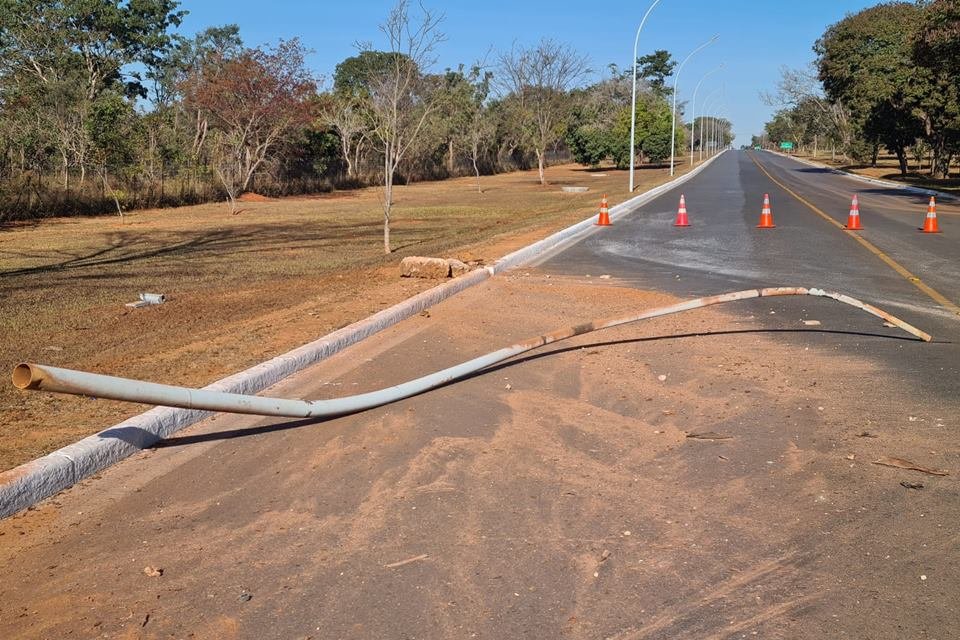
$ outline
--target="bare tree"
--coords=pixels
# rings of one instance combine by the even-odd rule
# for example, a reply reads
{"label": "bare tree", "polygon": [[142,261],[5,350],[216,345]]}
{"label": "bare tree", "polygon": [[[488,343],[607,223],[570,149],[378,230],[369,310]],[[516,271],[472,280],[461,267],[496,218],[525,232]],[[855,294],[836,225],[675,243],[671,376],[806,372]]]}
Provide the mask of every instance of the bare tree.
{"label": "bare tree", "polygon": [[236,197],[247,190],[255,173],[290,133],[309,123],[313,116],[312,98],[315,93],[315,83],[304,62],[305,51],[297,39],[281,43],[273,50],[247,49],[226,62],[215,60],[190,74],[183,85],[188,106],[198,112],[198,139],[208,136],[206,121],[199,114],[209,114],[214,170],[230,200],[232,211],[236,213]]}
{"label": "bare tree", "polygon": [[360,160],[367,141],[367,124],[362,106],[355,97],[339,93],[334,94],[321,96],[321,101],[318,118],[322,124],[334,130],[340,139],[341,152],[347,164],[347,177],[355,180],[358,176]]}
{"label": "bare tree", "polygon": [[579,54],[570,46],[544,38],[537,46],[527,49],[516,46],[499,56],[499,82],[504,93],[513,95],[519,103],[524,140],[537,155],[540,183],[546,184],[544,173],[546,150],[563,137],[564,123],[571,107],[568,91],[579,80],[589,73],[587,58]]}
{"label": "bare tree", "polygon": [[366,70],[364,80],[368,98],[365,102],[369,127],[369,138],[383,158],[383,203],[384,219],[383,240],[385,253],[391,253],[390,234],[390,222],[393,203],[394,178],[398,167],[416,141],[432,113],[438,108],[440,98],[433,90],[422,70],[435,63],[435,49],[445,38],[438,28],[443,16],[431,12],[420,4],[420,17],[415,22],[410,19],[408,0],[399,0],[380,28],[390,44],[386,65],[382,56],[360,56],[364,59],[378,61]]}
{"label": "bare tree", "polygon": [[845,152],[849,148],[853,135],[849,112],[841,102],[831,102],[824,94],[815,66],[812,64],[805,68],[792,69],[783,65],[780,69],[781,76],[775,93],[761,92],[761,100],[768,106],[794,109],[804,105],[815,105],[825,122],[827,128],[833,130],[830,136],[840,142]]}
{"label": "bare tree", "polygon": [[493,75],[490,71],[485,70],[482,63],[475,64],[467,77],[470,83],[470,95],[466,107],[466,114],[467,118],[464,133],[466,144],[476,179],[478,193],[483,193],[481,186],[478,162],[484,149],[494,137],[496,132],[496,125],[487,102],[490,91],[490,86]]}

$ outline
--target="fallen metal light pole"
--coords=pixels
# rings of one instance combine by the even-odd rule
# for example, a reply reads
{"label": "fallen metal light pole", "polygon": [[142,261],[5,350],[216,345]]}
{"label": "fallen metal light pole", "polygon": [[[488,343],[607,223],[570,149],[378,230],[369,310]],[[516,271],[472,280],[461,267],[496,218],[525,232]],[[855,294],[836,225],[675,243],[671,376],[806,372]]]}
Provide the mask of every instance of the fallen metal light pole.
{"label": "fallen metal light pole", "polygon": [[324,400],[293,400],[209,391],[153,383],[26,363],[17,365],[13,372],[13,382],[18,388],[56,392],[156,405],[222,412],[298,418],[328,418],[345,415],[387,404],[425,392],[541,346],[602,329],[732,301],[763,297],[809,295],[828,298],[853,306],[884,320],[925,341],[931,341],[930,335],[875,307],[845,295],[815,288],[782,287],[746,290],[697,299],[651,310],[628,317],[595,321],[554,331],[431,374],[382,390],[340,398]]}

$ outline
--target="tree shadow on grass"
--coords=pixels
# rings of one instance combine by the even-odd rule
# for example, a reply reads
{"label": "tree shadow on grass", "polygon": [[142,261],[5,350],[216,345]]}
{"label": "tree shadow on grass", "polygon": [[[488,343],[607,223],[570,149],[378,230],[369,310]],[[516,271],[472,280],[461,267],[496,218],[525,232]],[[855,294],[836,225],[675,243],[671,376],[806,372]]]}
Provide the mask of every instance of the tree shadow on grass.
{"label": "tree shadow on grass", "polygon": [[[221,259],[225,256],[286,250],[303,250],[316,249],[325,245],[362,244],[376,247],[382,233],[382,223],[318,223],[307,224],[267,225],[246,225],[237,228],[211,230],[182,237],[160,239],[147,233],[128,231],[120,231],[109,235],[104,246],[81,253],[62,251],[51,252],[52,256],[60,259],[43,265],[0,271],[0,279],[68,271],[77,271],[142,263],[159,258],[182,260],[209,258]],[[7,250],[2,253],[9,257],[33,260],[47,256]],[[438,237],[440,229],[430,226],[417,226],[417,233],[427,238]],[[401,245],[398,250],[425,241],[417,240]],[[73,276],[79,278],[103,275],[92,273]]]}

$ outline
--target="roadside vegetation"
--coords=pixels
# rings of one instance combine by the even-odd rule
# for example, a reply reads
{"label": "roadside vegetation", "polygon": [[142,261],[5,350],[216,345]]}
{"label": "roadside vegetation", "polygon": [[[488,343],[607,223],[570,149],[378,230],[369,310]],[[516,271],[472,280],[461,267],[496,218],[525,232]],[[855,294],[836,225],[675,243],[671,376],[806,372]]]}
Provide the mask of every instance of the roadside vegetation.
{"label": "roadside vegetation", "polygon": [[885,154],[896,158],[894,177],[938,188],[957,187],[957,180],[950,180],[952,163],[960,153],[960,4],[953,0],[933,0],[929,2],[894,2],[881,4],[850,15],[828,28],[814,46],[817,58],[811,69],[784,69],[778,90],[764,99],[780,108],[766,125],[764,135],[754,137],[753,144],[777,149],[783,141],[793,143],[799,152],[861,170],[882,168]]}
{"label": "roadside vegetation", "polygon": [[[3,0],[0,4],[0,223],[81,214],[125,214],[131,210],[227,200],[235,213],[240,195],[251,191],[271,197],[379,185],[383,191],[383,249],[391,252],[390,224],[393,186],[471,174],[482,194],[484,176],[536,167],[542,184],[547,184],[549,164],[574,160],[592,167],[609,158],[619,166],[629,165],[630,74],[611,64],[608,77],[591,72],[589,60],[569,45],[547,39],[441,67],[434,53],[444,38],[442,15],[400,0],[384,19],[376,42],[359,44],[357,53],[341,61],[329,77],[320,77],[304,63],[309,52],[297,38],[262,47],[245,43],[237,25],[215,25],[193,35],[178,31],[186,11],[177,0]],[[669,154],[670,111],[666,81],[675,66],[668,51],[657,51],[640,59],[637,141],[639,163],[664,161]],[[682,125],[677,131],[678,148],[685,148],[687,131]]]}
{"label": "roadside vegetation", "polygon": [[[604,192],[615,203],[626,199],[631,75],[613,64],[599,81],[584,56],[568,45],[543,38],[436,72],[435,48],[443,39],[442,16],[400,0],[384,19],[378,43],[364,44],[323,80],[304,63],[308,52],[297,39],[257,47],[244,42],[236,25],[213,26],[191,36],[177,31],[185,13],[176,0],[0,0],[0,370],[24,360],[198,387],[314,339],[435,284],[398,279],[396,264],[403,255],[442,255],[482,264],[594,213]],[[136,405],[19,392],[0,384],[0,470],[27,461],[142,410]],[[638,60],[637,189],[646,189],[668,181],[672,55],[658,50]],[[124,307],[142,292],[164,293],[169,302],[142,310]],[[698,127],[678,127],[678,149],[700,144]],[[718,122],[715,148],[732,141],[729,123]],[[589,187],[586,193],[562,194],[560,186]],[[690,168],[682,151],[677,159],[680,172]]]}

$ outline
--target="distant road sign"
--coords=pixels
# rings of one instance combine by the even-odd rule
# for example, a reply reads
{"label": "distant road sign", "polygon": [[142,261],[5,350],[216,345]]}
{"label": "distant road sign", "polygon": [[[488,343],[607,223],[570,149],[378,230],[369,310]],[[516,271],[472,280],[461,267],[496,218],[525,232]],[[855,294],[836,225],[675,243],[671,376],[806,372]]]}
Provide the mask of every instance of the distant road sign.
{"label": "distant road sign", "polygon": [[791,150],[794,148],[794,144],[791,142],[781,142],[780,144],[780,148],[784,150]]}

